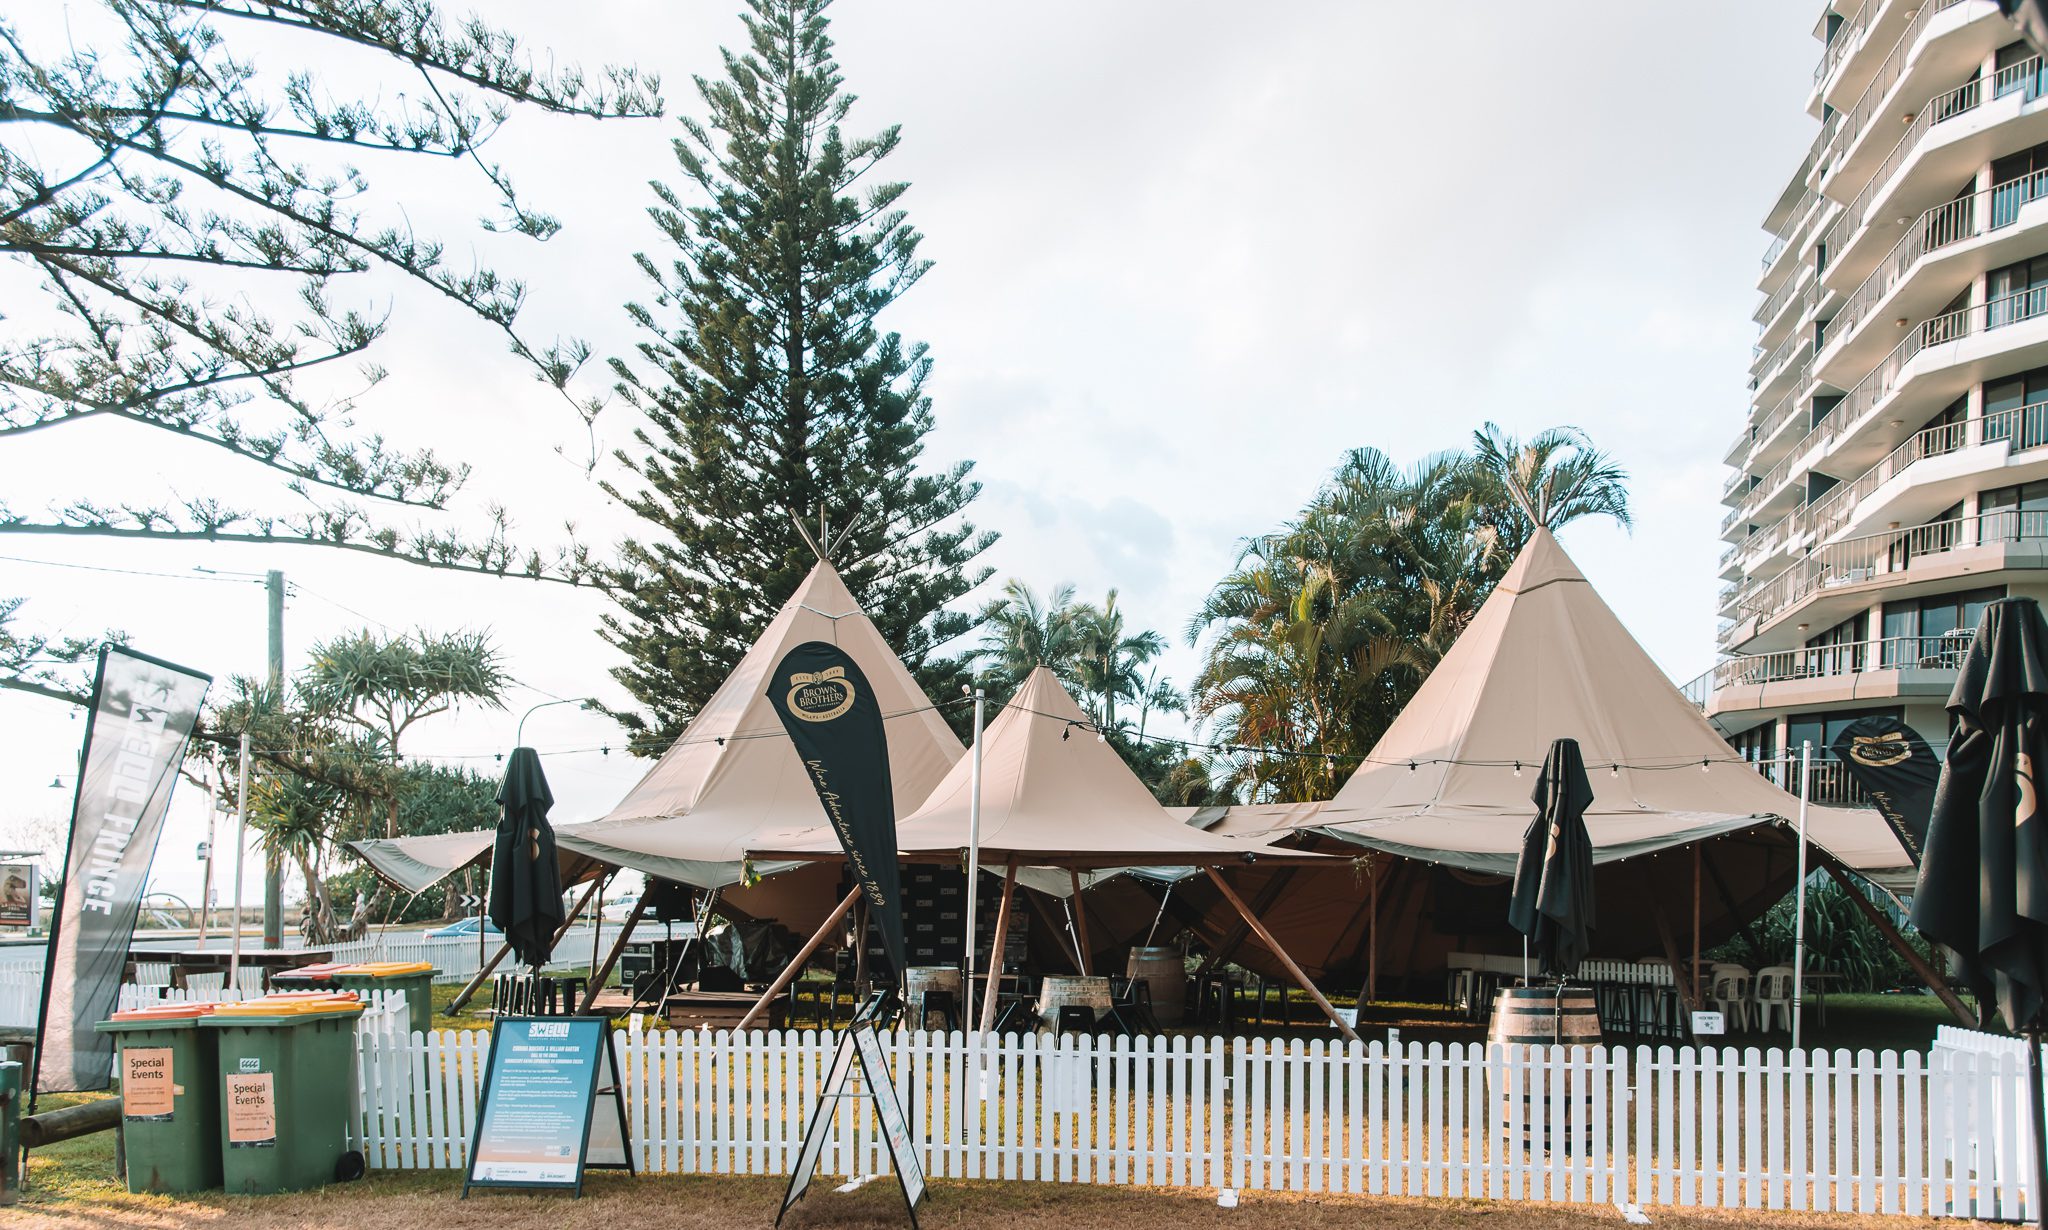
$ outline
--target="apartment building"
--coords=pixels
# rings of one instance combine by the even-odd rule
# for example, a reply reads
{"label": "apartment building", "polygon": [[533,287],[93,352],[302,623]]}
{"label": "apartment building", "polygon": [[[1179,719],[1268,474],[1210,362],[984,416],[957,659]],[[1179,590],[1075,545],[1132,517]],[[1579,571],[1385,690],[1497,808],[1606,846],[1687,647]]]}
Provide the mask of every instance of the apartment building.
{"label": "apartment building", "polygon": [[[1875,712],[1892,713],[1941,748],[1949,730],[1943,705],[1984,604],[2004,595],[2048,596],[2048,69],[1988,0],[1840,0],[1826,6],[1814,31],[1822,46],[1806,108],[1819,128],[1810,150],[1768,211],[1747,419],[1728,448],[1717,665],[1688,689],[1734,746],[1758,761],[1830,742],[1847,722]],[[1851,802],[1854,788],[1831,767],[1817,774],[1816,797]]]}

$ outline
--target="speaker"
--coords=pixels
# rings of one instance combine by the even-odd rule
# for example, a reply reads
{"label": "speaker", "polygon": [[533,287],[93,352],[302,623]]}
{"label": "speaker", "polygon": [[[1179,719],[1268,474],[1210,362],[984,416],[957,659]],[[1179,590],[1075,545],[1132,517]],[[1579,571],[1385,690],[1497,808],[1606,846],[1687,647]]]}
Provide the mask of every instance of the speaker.
{"label": "speaker", "polygon": [[693,915],[691,888],[681,883],[651,877],[643,894],[648,916],[656,921],[664,923],[692,921]]}

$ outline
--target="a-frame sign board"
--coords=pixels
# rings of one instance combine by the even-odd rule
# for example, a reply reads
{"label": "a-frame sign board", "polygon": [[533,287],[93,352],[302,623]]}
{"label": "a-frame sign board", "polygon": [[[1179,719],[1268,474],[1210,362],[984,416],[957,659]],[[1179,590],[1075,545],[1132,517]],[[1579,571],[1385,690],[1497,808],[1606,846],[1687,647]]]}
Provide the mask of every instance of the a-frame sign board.
{"label": "a-frame sign board", "polygon": [[[609,1020],[593,1017],[503,1017],[495,1022],[471,1141],[463,1196],[473,1187],[570,1190],[579,1197],[586,1167],[633,1169],[619,1072]],[[599,1110],[601,1096],[609,1109]]]}
{"label": "a-frame sign board", "polygon": [[[890,997],[890,992],[877,992],[844,1031],[826,1076],[776,1221],[778,1228],[787,1212],[805,1196],[835,1117],[834,1112],[841,1099],[872,1099],[913,1230],[917,1228],[916,1209],[926,1192],[925,1175],[875,1027]],[[847,1088],[857,1066],[860,1078],[857,1089]]]}

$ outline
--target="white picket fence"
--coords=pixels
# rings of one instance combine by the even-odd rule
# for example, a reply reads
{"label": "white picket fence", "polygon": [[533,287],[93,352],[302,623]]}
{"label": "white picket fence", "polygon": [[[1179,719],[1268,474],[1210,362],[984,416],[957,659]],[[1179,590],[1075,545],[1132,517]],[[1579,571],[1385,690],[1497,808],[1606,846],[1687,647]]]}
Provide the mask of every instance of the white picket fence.
{"label": "white picket fence", "polygon": [[[2030,1215],[2021,1056],[2008,1049],[1797,1053],[1730,1048],[1582,1049],[1221,1039],[969,1038],[921,1032],[883,1036],[926,1168],[932,1176],[1532,1200],[2017,1218]],[[636,1165],[652,1172],[785,1173],[800,1141],[835,1040],[827,1032],[660,1032],[618,1035]],[[476,1033],[365,1035],[361,1044],[361,1146],[373,1167],[458,1168],[464,1164],[488,1036]],[[831,1174],[881,1174],[889,1168],[869,1102],[841,1101],[820,1167]]]}

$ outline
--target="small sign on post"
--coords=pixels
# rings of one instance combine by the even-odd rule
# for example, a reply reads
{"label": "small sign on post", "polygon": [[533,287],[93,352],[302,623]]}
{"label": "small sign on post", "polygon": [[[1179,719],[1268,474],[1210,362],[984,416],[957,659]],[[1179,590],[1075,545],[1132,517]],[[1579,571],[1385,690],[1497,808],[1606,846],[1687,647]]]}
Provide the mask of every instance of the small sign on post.
{"label": "small sign on post", "polygon": [[[550,1018],[500,1018],[494,1025],[463,1194],[473,1187],[567,1189],[580,1196],[584,1170],[589,1167],[633,1170],[624,1107],[608,1020],[601,1017],[554,1017]],[[606,1114],[595,1111],[600,1095],[614,1108]]]}
{"label": "small sign on post", "polygon": [[[902,1103],[898,1098],[875,1026],[890,992],[878,992],[859,1012],[842,1035],[823,1084],[775,1223],[779,1226],[784,1216],[806,1193],[831,1126],[839,1099],[873,1099],[894,1172],[899,1179],[913,1230],[917,1228],[916,1208],[926,1191],[925,1177]],[[846,1085],[858,1066],[861,1087],[850,1091]]]}
{"label": "small sign on post", "polygon": [[1719,1036],[1725,1034],[1725,1022],[1723,1013],[1719,1011],[1693,1011],[1691,1015],[1691,1031],[1696,1036]]}

